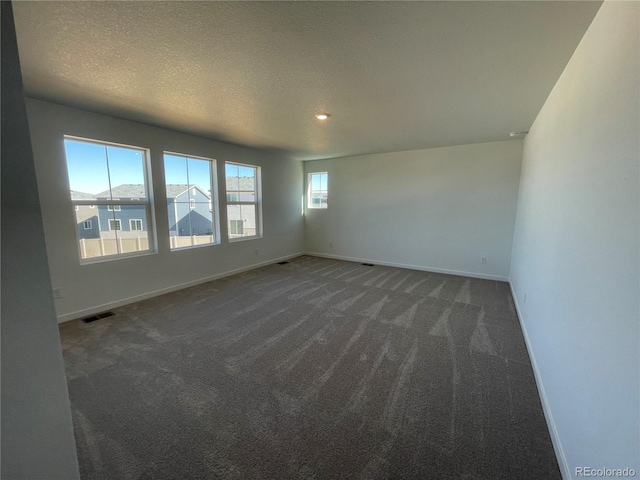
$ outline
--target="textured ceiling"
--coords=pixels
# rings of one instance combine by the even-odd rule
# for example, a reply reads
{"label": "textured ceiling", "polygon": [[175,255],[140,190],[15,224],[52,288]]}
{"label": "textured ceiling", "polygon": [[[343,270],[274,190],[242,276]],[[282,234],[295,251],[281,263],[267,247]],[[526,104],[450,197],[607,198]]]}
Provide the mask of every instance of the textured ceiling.
{"label": "textured ceiling", "polygon": [[[231,142],[286,152],[289,156],[303,160],[504,140],[509,132],[528,129],[602,2],[134,2],[13,2],[25,88],[29,96]],[[313,117],[318,112],[330,112],[330,119],[321,123]]]}

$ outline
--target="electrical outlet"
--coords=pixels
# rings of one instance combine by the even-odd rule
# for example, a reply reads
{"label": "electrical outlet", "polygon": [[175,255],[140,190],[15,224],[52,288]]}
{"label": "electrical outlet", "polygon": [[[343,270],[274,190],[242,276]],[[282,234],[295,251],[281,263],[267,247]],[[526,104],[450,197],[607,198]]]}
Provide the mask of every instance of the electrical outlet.
{"label": "electrical outlet", "polygon": [[55,299],[59,299],[63,297],[62,288],[53,288],[53,298]]}
{"label": "electrical outlet", "polygon": [[331,242],[329,242],[329,248],[333,248],[333,243]]}
{"label": "electrical outlet", "polygon": [[486,265],[487,263],[487,257],[485,256],[481,256],[481,263],[482,265]]}

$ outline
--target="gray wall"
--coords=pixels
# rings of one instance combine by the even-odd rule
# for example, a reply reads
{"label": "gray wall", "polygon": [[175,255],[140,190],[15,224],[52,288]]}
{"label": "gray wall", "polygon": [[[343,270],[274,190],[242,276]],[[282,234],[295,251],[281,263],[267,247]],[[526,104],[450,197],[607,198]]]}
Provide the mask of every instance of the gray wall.
{"label": "gray wall", "polygon": [[[328,209],[305,209],[305,239],[307,251],[327,255],[443,272],[507,280],[509,272],[511,248],[522,153],[522,140],[508,141],[432,149],[390,153],[305,162],[305,181],[312,172],[328,172]],[[481,256],[487,256],[487,264],[481,264]]]}
{"label": "gray wall", "polygon": [[537,367],[538,380],[566,478],[572,478],[578,466],[634,468],[640,474],[639,330],[640,316],[639,289],[640,202],[639,185],[640,140],[639,75],[639,3],[609,1],[604,3],[538,116],[526,139],[514,242],[511,279],[531,353]]}
{"label": "gray wall", "polygon": [[[1,2],[2,44],[2,244],[1,407],[2,427],[1,455],[2,459],[1,475],[2,479],[75,479],[79,477],[75,446],[58,329],[55,316],[33,158],[30,142],[27,118],[22,92],[22,84],[10,2]],[[71,231],[75,236],[75,221],[71,221]]]}
{"label": "gray wall", "polygon": [[[79,317],[115,306],[177,289],[233,272],[303,252],[303,218],[300,208],[302,193],[302,162],[282,158],[273,154],[167,130],[143,124],[31,99],[26,99],[37,174],[40,184],[40,196],[52,283],[55,288],[62,288],[63,297],[55,301],[58,317],[61,321]],[[81,265],[79,261],[74,214],[70,199],[63,140],[64,134],[146,148],[150,148],[158,252],[154,254]],[[163,151],[216,159],[220,197],[221,244],[170,251],[167,206],[165,192]],[[260,238],[243,241],[228,242],[226,232],[224,161],[231,161],[261,166],[262,172],[264,235]]]}

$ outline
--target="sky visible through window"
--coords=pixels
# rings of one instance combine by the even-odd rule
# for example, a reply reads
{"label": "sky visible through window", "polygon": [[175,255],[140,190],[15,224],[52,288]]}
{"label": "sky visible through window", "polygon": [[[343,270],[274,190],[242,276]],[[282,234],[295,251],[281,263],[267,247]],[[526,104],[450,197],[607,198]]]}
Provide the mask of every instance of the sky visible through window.
{"label": "sky visible through window", "polygon": [[85,193],[96,194],[103,192],[122,184],[144,184],[144,154],[143,150],[84,142],[65,138],[65,144],[70,186],[71,190]]}
{"label": "sky visible through window", "polygon": [[227,177],[254,177],[255,173],[255,167],[246,167],[241,165],[225,163],[225,173]]}
{"label": "sky visible through window", "polygon": [[182,185],[197,186],[203,191],[209,194],[211,190],[211,162],[207,160],[191,158],[185,156],[175,155],[164,153],[165,179],[166,184],[177,184]]}
{"label": "sky visible through window", "polygon": [[311,178],[312,188],[313,191],[327,191],[327,173],[315,173],[311,174]]}
{"label": "sky visible through window", "polygon": [[[93,143],[70,139],[65,139],[65,145],[70,185],[71,190],[95,195],[123,184],[144,184],[144,151],[139,149]],[[176,155],[165,154],[165,180],[167,184],[181,184],[196,185],[206,192],[211,191],[209,161]],[[254,177],[254,168],[239,165],[225,164],[226,177]]]}

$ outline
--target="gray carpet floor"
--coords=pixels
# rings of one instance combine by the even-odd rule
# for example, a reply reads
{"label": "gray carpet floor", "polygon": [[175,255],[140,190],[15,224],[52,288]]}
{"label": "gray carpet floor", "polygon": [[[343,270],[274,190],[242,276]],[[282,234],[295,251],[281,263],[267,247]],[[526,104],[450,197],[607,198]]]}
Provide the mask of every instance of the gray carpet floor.
{"label": "gray carpet floor", "polygon": [[507,283],[302,256],[284,265],[272,265],[113,310],[117,315],[86,324],[76,320],[60,326],[82,479],[488,479],[560,479],[559,473],[531,367]]}

